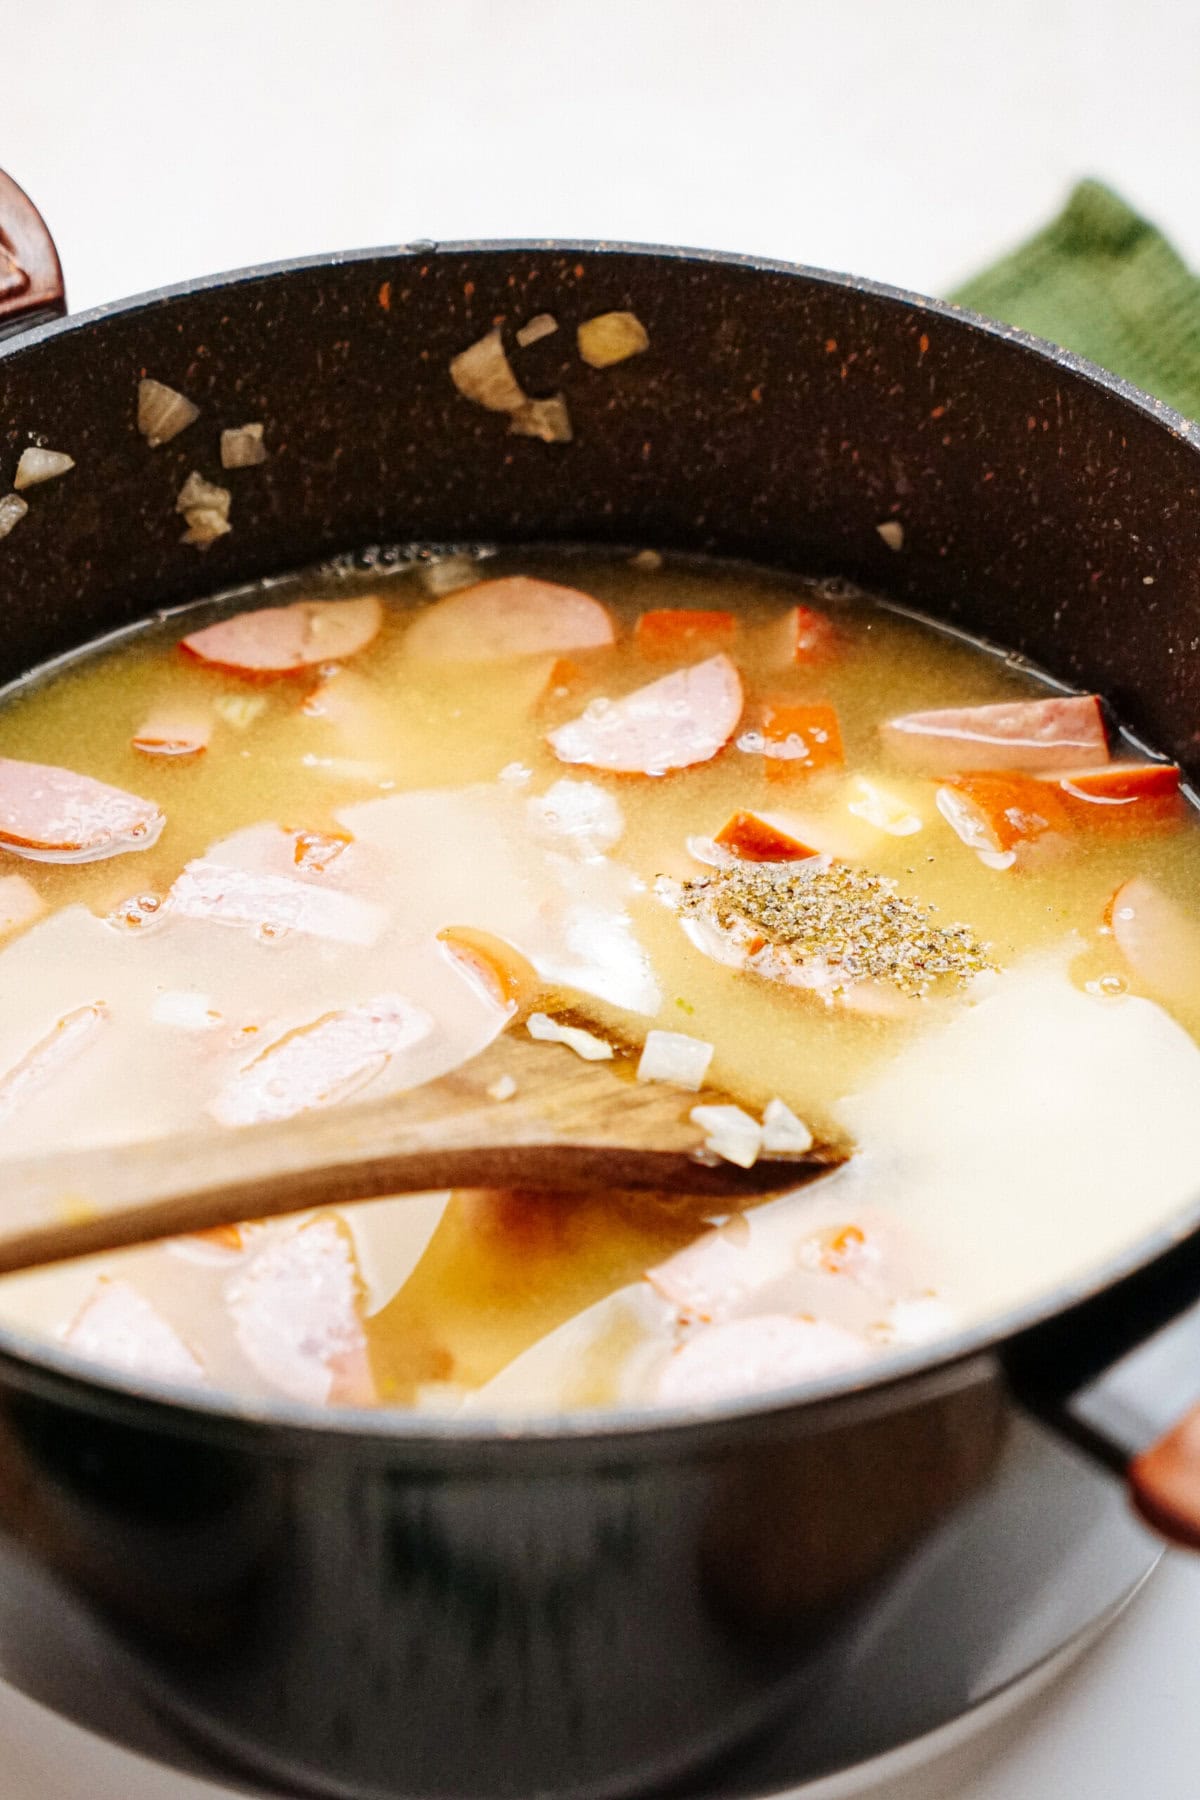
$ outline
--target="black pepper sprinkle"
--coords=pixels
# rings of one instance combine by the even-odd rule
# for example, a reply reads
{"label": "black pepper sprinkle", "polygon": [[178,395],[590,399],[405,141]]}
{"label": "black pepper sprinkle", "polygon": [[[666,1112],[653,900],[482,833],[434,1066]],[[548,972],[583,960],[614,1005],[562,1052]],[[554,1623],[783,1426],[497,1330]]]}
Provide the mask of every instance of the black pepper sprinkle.
{"label": "black pepper sprinkle", "polygon": [[961,987],[974,975],[994,967],[985,947],[966,924],[934,925],[928,908],[900,894],[895,880],[838,862],[829,865],[812,863],[734,865],[713,875],[683,882],[677,902],[679,913],[700,916],[743,940],[755,936],[800,960],[821,960],[838,987],[862,980],[884,981],[911,997],[921,997],[943,979]]}

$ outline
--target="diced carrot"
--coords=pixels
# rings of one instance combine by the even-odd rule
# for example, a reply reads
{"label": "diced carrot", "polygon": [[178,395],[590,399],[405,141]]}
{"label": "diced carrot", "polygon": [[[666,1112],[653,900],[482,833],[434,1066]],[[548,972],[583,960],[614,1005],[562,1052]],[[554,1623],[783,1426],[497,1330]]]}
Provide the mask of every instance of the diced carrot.
{"label": "diced carrot", "polygon": [[326,834],[309,831],[299,831],[294,834],[294,847],[293,858],[296,866],[307,873],[323,874],[353,840],[348,834]]}
{"label": "diced carrot", "polygon": [[1105,911],[1105,921],[1134,977],[1155,997],[1168,1001],[1181,1001],[1193,1007],[1200,1003],[1200,925],[1153,882],[1141,876],[1126,881],[1112,896]]}
{"label": "diced carrot", "polygon": [[201,1243],[209,1244],[217,1248],[240,1252],[244,1246],[243,1232],[241,1225],[226,1225],[209,1228],[188,1234],[189,1237]]}
{"label": "diced carrot", "polygon": [[1180,784],[1180,770],[1176,764],[1145,762],[1114,762],[1099,768],[1080,771],[1060,779],[1060,784],[1068,794],[1086,799],[1123,800],[1172,796],[1178,793]]}
{"label": "diced carrot", "polygon": [[634,635],[637,648],[648,658],[663,660],[686,660],[690,657],[732,648],[737,633],[737,621],[731,612],[681,609],[656,609],[642,613],[637,622]]}
{"label": "diced carrot", "polygon": [[1058,778],[1058,784],[1078,828],[1117,831],[1151,829],[1183,818],[1183,807],[1179,792],[1180,770],[1174,763],[1113,763]]}
{"label": "diced carrot", "polygon": [[787,660],[799,663],[810,663],[828,660],[838,647],[838,634],[835,626],[826,615],[804,605],[797,605],[785,615],[783,634]]}
{"label": "diced carrot", "polygon": [[758,862],[771,862],[800,860],[817,854],[812,848],[756,815],[746,811],[738,811],[731,816],[714,840],[744,860]]}
{"label": "diced carrot", "polygon": [[1040,839],[1077,837],[1097,831],[1114,832],[1153,828],[1174,816],[1178,798],[1167,777],[1156,774],[1139,793],[1140,768],[1172,770],[1170,765],[1111,765],[1114,788],[1128,787],[1125,797],[1088,791],[1081,781],[1103,788],[1110,769],[1089,770],[1084,777],[1042,778],[1005,771],[951,776],[939,793],[938,809],[970,848],[1016,857]]}
{"label": "diced carrot", "polygon": [[975,770],[1064,771],[1101,764],[1108,759],[1107,737],[1097,696],[1052,696],[1047,698],[913,713],[885,722],[881,728],[884,743],[892,755],[907,766],[937,775]]}
{"label": "diced carrot", "polygon": [[584,681],[584,672],[577,663],[567,657],[557,657],[551,663],[543,686],[536,702],[538,708],[549,708],[553,703],[571,698],[580,690]]}
{"label": "diced carrot", "polygon": [[827,1237],[820,1258],[821,1267],[825,1272],[837,1274],[844,1273],[866,1246],[866,1236],[859,1226],[851,1224],[838,1229]]}
{"label": "diced carrot", "polygon": [[121,853],[150,848],[158,839],[166,819],[156,804],[68,769],[0,757],[0,847],[32,860],[74,862],[101,860]]}
{"label": "diced carrot", "polygon": [[591,596],[563,585],[529,577],[517,576],[482,582],[446,596],[416,616],[404,639],[405,657],[426,662],[477,662],[509,657],[562,652],[607,646],[614,641],[613,621],[605,608]]}
{"label": "diced carrot", "polygon": [[490,998],[505,1009],[529,1003],[542,985],[532,964],[511,944],[489,932],[471,927],[452,926],[441,929],[437,935],[455,961],[482,986]]}
{"label": "diced carrot", "polygon": [[342,660],[363,650],[375,639],[383,623],[383,608],[374,595],[354,599],[326,601],[300,601],[287,606],[254,610],[223,619],[181,639],[181,649],[202,662],[244,675],[271,676],[291,673],[320,664]]}
{"label": "diced carrot", "polygon": [[178,758],[190,758],[207,750],[214,726],[211,715],[198,709],[167,707],[155,708],[132,735],[131,743],[133,748],[145,755]]}
{"label": "diced carrot", "polygon": [[593,701],[583,714],[547,733],[547,741],[560,761],[613,772],[656,776],[712,759],[735,732],[743,707],[743,689],[737,668],[726,655],[720,654],[674,672],[614,701]]}
{"label": "diced carrot", "polygon": [[[1014,851],[1051,833],[1069,834],[1071,826],[1070,813],[1056,784],[1012,772],[985,773],[951,776],[939,796],[939,809],[969,848],[1003,854]],[[949,807],[942,801],[947,787],[959,797],[960,807]]]}
{"label": "diced carrot", "polygon": [[844,753],[838,717],[834,707],[824,704],[799,705],[788,702],[774,701],[765,703],[763,713],[764,758],[768,779],[786,779],[844,763]]}

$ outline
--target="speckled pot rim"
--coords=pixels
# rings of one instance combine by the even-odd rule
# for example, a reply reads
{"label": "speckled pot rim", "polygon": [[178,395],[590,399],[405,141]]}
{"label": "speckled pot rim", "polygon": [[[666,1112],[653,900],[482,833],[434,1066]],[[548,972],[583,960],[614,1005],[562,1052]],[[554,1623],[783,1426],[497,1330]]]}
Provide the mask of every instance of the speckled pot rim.
{"label": "speckled pot rim", "polygon": [[[83,1363],[76,1355],[55,1345],[0,1326],[0,1359],[14,1385],[53,1391],[67,1388],[94,1411],[125,1415],[133,1401],[157,1411],[160,1430],[192,1433],[201,1422],[216,1436],[247,1433],[250,1443],[267,1428],[274,1447],[281,1436],[295,1437],[306,1455],[323,1439],[347,1447],[420,1450],[517,1455],[523,1447],[543,1453],[555,1445],[620,1453],[649,1438],[661,1438],[665,1456],[681,1436],[726,1436],[737,1427],[759,1430],[784,1415],[791,1430],[797,1409],[808,1409],[815,1429],[827,1429],[836,1418],[889,1412],[932,1395],[977,1384],[995,1372],[994,1355],[1008,1341],[1097,1297],[1107,1289],[1149,1267],[1200,1231],[1200,1194],[1173,1219],[1092,1271],[987,1321],[928,1345],[880,1357],[867,1374],[842,1374],[696,1407],[661,1407],[443,1418],[380,1407],[324,1409],[293,1402],[247,1402],[229,1394],[188,1391],[164,1382],[133,1380]],[[497,240],[436,243],[422,240],[410,244],[319,255],[251,266],[150,291],[43,324],[0,343],[0,363],[113,318],[152,312],[192,296],[285,279],[292,274],[400,257],[517,256],[531,251],[594,256],[610,253],[798,278],[812,285],[854,294],[1012,344],[1034,359],[1071,372],[1200,453],[1200,425],[1132,384],[1060,346],[945,301],[851,275],[753,255],[602,240]]]}

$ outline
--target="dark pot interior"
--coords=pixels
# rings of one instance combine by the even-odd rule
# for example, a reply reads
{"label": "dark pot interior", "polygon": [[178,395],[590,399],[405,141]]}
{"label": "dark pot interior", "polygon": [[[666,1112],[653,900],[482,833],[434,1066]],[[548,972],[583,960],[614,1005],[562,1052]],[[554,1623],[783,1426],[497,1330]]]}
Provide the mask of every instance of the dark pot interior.
{"label": "dark pot interior", "polygon": [[[6,465],[35,432],[76,458],[77,474],[46,489],[0,550],[3,678],[151,611],[344,551],[411,542],[582,541],[708,551],[864,583],[1033,659],[1067,682],[1101,690],[1135,734],[1199,769],[1200,460],[1189,427],[1096,373],[938,305],[835,277],[729,259],[592,247],[416,247],[247,274],[51,327],[0,351]],[[1145,1563],[1112,1495],[1083,1506],[1078,1467],[1062,1451],[1005,1445],[1010,1403],[980,1365],[934,1394],[900,1383],[864,1417],[795,1407],[733,1426],[480,1449],[438,1438],[298,1432],[219,1419],[31,1371],[16,1356],[0,1363],[7,1537],[49,1573],[59,1602],[124,1649],[143,1689],[196,1736],[274,1773],[288,1794],[511,1796],[651,1792],[786,1712],[808,1725],[788,1780],[832,1766],[815,1725],[837,1686],[889,1677],[862,1647],[885,1640],[897,1682],[915,1641],[887,1630],[917,1557],[940,1567],[946,1594],[978,1594],[967,1616],[947,1598],[940,1692],[966,1703],[970,1668],[994,1665],[1013,1628],[1012,1607],[987,1593],[988,1560],[1000,1552],[1012,1596],[1073,1590],[1059,1623],[1087,1608],[1068,1540],[1106,1545],[1125,1577]],[[521,438],[455,393],[448,361],[501,317],[510,330],[546,310],[562,329],[517,357],[526,387],[568,396],[576,441],[555,446]],[[191,468],[214,476],[220,426],[261,418],[273,460],[235,488],[233,532],[204,555],[180,544],[174,497]],[[628,307],[647,325],[650,352],[608,371],[584,368],[573,347],[580,319]],[[136,383],[145,373],[187,392],[204,416],[185,436],[151,453],[134,428]],[[66,1649],[60,1703],[93,1719],[84,1659]],[[904,528],[898,551],[876,529],[889,520]]]}

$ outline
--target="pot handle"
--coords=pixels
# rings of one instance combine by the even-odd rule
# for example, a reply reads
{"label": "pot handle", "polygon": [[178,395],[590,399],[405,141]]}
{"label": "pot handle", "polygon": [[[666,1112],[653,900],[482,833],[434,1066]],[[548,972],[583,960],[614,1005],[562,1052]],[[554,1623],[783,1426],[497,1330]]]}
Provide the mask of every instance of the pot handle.
{"label": "pot handle", "polygon": [[18,185],[0,169],[0,338],[66,313],[65,289],[60,261],[52,237],[37,209]]}
{"label": "pot handle", "polygon": [[1200,1272],[1200,1231],[1195,1231],[1145,1267],[1009,1342],[1002,1355],[1009,1383],[1025,1408],[1124,1477],[1137,1512],[1163,1537],[1177,1545],[1200,1550]]}

